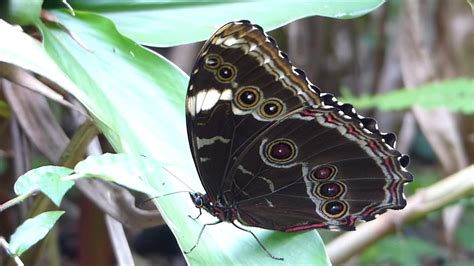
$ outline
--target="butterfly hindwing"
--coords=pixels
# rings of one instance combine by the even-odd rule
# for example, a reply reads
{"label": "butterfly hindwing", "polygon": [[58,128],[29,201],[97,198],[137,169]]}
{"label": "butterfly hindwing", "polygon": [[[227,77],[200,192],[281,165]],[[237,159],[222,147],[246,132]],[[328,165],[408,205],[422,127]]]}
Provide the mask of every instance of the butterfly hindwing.
{"label": "butterfly hindwing", "polygon": [[260,134],[237,160],[227,180],[224,195],[232,195],[232,199],[227,199],[238,207],[239,219],[242,223],[260,227],[285,231],[295,231],[318,227],[328,227],[348,230],[353,228],[356,220],[372,220],[376,214],[384,213],[387,209],[399,209],[404,207],[406,203],[402,193],[404,183],[413,179],[398,160],[403,156],[392,147],[384,142],[381,135],[367,130],[359,120],[351,118],[335,107],[320,107],[301,108],[278,122],[270,129]]}

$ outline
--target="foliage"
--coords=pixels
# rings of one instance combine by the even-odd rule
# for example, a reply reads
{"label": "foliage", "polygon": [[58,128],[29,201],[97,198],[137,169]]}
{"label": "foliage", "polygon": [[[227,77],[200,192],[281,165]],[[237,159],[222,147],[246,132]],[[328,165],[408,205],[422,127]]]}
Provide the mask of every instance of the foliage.
{"label": "foliage", "polygon": [[0,99],[0,116],[6,117],[5,118],[10,116],[11,115],[11,111],[5,101],[1,101]]}
{"label": "foliage", "polygon": [[74,182],[61,180],[62,177],[71,174],[72,170],[66,167],[54,166],[44,166],[32,170],[19,177],[14,186],[15,194],[20,195],[29,194],[38,190],[39,190],[46,194],[58,207],[63,197],[66,193],[74,184]]}
{"label": "foliage", "polygon": [[[252,2],[215,1],[167,3],[160,1],[70,1],[74,10],[60,10],[55,2],[47,1],[48,17],[30,17],[25,21],[32,21],[42,32],[42,48],[35,40],[0,20],[0,34],[6,37],[0,46],[0,61],[14,64],[48,78],[76,97],[90,112],[102,131],[117,151],[144,154],[163,163],[181,163],[173,166],[173,174],[185,180],[187,184],[202,191],[189,152],[184,125],[184,98],[188,77],[174,65],[159,55],[140,46],[136,42],[161,46],[176,45],[205,39],[220,25],[231,20],[246,18],[260,24],[268,30],[305,16],[320,15],[342,18],[348,18],[364,14],[379,6],[384,1],[372,0],[352,2],[319,0],[311,2],[256,1]],[[268,263],[269,259],[250,235],[223,224],[206,230],[197,249],[186,256],[189,263],[205,262],[210,264],[235,263]],[[313,232],[285,234],[256,229],[253,230],[271,251],[295,263],[312,261],[327,265],[327,257],[318,235]],[[205,219],[196,222],[190,221],[187,216],[193,208],[188,196],[177,195],[171,199],[160,199],[158,203],[164,217],[183,248],[192,246]],[[156,174],[152,176],[140,176],[153,190],[144,190],[145,186],[135,183],[121,183],[132,188],[156,194],[179,190],[181,185],[166,181],[167,186],[160,186]],[[61,174],[50,174],[58,169],[40,168],[29,178],[24,177],[19,181],[31,180],[36,185],[43,183],[35,181],[49,175],[56,182],[62,182]],[[98,177],[108,176],[117,182],[119,165],[113,164],[108,168],[102,164],[104,168],[91,176]],[[271,3],[276,12],[260,12]],[[298,255],[291,251],[295,248],[309,250]],[[197,9],[202,18],[195,24]],[[69,184],[61,191],[60,198],[67,191]],[[233,235],[233,241],[228,242],[227,235]],[[29,192],[25,185],[19,192]],[[78,174],[77,169],[75,178],[88,176]],[[87,160],[76,167],[85,167]],[[48,190],[41,189],[44,193],[51,194]]]}
{"label": "foliage", "polygon": [[400,237],[394,236],[392,237],[388,237],[378,243],[379,244],[368,248],[361,257],[362,265],[381,265],[389,262],[393,262],[397,265],[419,265],[420,258],[423,257],[436,261],[447,258],[447,254],[436,246],[426,241],[413,237]]}
{"label": "foliage", "polygon": [[459,243],[464,247],[465,247],[472,252],[474,252],[474,230],[472,230],[472,225],[474,222],[474,216],[472,211],[474,208],[474,198],[470,198],[470,203],[469,201],[466,205],[466,210],[471,212],[466,212],[466,214],[463,218],[457,231],[455,236]]}
{"label": "foliage", "polygon": [[13,254],[20,256],[24,252],[45,236],[56,222],[64,213],[64,211],[50,211],[37,215],[36,217],[28,219],[21,225],[17,229],[14,234],[10,238],[9,247],[9,251]]}
{"label": "foliage", "polygon": [[[215,221],[203,216],[196,222],[187,217],[197,213],[186,192],[166,197],[158,196],[187,189],[180,180],[197,191],[203,191],[189,153],[184,120],[184,101],[188,76],[167,59],[141,45],[165,47],[205,40],[221,25],[231,20],[248,19],[260,25],[267,31],[303,17],[317,15],[341,19],[363,15],[379,7],[385,1],[379,0],[347,1],[342,0],[288,1],[228,1],[98,0],[65,1],[45,0],[41,16],[39,6],[42,1],[6,1],[0,3],[0,61],[23,68],[49,80],[72,95],[84,105],[115,150],[127,154],[92,156],[81,162],[73,169],[63,167],[49,166],[34,169],[20,177],[15,185],[15,192],[20,195],[11,201],[19,202],[40,190],[58,205],[76,180],[82,178],[97,178],[110,181],[157,198],[155,202],[172,230],[183,250],[188,250],[195,242],[203,223]],[[351,103],[358,108],[379,108],[383,110],[400,110],[418,106],[424,108],[445,107],[454,112],[473,114],[473,79],[464,78],[442,81],[417,88],[403,89],[382,95],[355,97],[346,92],[342,101]],[[228,224],[221,224],[206,229],[196,250],[185,256],[189,264],[263,264],[276,263],[265,254],[252,237]],[[324,245],[316,232],[286,234],[253,228],[258,237],[273,254],[295,264],[312,262],[317,265],[329,265]],[[389,238],[365,252],[361,259],[366,265],[393,262],[401,264],[417,264],[421,256],[447,258],[445,254],[429,243],[415,237],[403,238]],[[11,253],[19,255],[43,238],[61,216],[63,212],[47,212],[27,220],[11,237],[9,246]],[[435,181],[436,174],[429,172],[418,176],[409,188],[410,192]],[[472,241],[469,226],[462,226],[457,237],[462,244],[472,249]],[[34,25],[41,33],[41,42],[17,28],[13,24]],[[0,117],[10,117],[13,111],[0,99]],[[0,157],[0,173],[6,170],[6,160]],[[64,9],[64,3],[70,3],[73,9]],[[401,3],[394,2],[397,12]],[[261,12],[270,8],[272,12]]]}
{"label": "foliage", "polygon": [[39,17],[41,10],[41,6],[43,2],[42,0],[6,0],[1,2],[0,3],[0,17],[13,24],[25,25],[29,25],[33,24],[36,18]]}
{"label": "foliage", "polygon": [[[258,24],[268,31],[279,27],[299,18],[313,15],[317,15],[338,18],[353,18],[367,13],[381,5],[384,1],[376,0],[353,1],[349,3],[345,1],[322,0],[312,1],[301,0],[291,1],[234,1],[230,0],[170,1],[119,1],[72,0],[71,4],[75,9],[99,14],[110,19],[117,27],[119,32],[142,44],[164,47],[194,42],[207,39],[214,31],[217,25],[222,25],[230,21],[246,19]],[[271,12],[261,12],[267,9],[271,4]]]}
{"label": "foliage", "polygon": [[446,80],[425,85],[415,88],[408,89],[406,88],[397,90],[381,95],[365,96],[356,98],[351,95],[346,88],[343,92],[343,101],[351,103],[359,108],[378,108],[382,110],[400,110],[410,108],[414,106],[428,109],[444,107],[453,112],[458,112],[468,114],[474,114],[474,106],[473,102],[474,96],[474,79],[460,78],[458,79]]}

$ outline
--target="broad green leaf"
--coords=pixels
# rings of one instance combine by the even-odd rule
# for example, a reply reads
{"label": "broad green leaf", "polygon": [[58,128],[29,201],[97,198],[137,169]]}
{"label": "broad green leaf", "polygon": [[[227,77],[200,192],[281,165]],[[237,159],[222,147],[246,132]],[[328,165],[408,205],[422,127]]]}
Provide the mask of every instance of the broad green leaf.
{"label": "broad green leaf", "polygon": [[413,89],[401,89],[389,93],[372,96],[365,96],[358,98],[353,97],[346,92],[340,100],[350,103],[359,108],[378,108],[382,110],[398,110],[407,109],[416,106],[422,107],[427,109],[444,107],[453,112],[459,112],[467,114],[474,114],[474,106],[473,102],[474,96],[474,79],[459,78],[459,79],[446,80],[429,84],[426,84]]}
{"label": "broad green leaf", "polygon": [[[157,192],[156,196],[184,189],[178,178],[197,191],[204,191],[197,176],[189,150],[186,134],[184,112],[184,100],[188,77],[165,59],[139,46],[135,43],[119,34],[112,23],[108,20],[96,15],[76,10],[76,17],[60,12],[53,12],[84,46],[80,45],[61,29],[52,25],[39,24],[43,35],[45,48],[62,69],[83,91],[85,98],[76,96],[80,100],[88,103],[87,106],[100,120],[99,126],[118,152],[140,154],[174,166],[167,169],[173,174],[159,172],[154,176],[145,180]],[[189,263],[204,264],[266,264],[276,262],[267,256],[250,234],[239,230],[227,223],[216,226],[209,226],[204,233],[197,248],[185,257]],[[275,256],[284,257],[287,262],[302,263],[328,264],[328,259],[319,235],[313,231],[302,233],[281,233],[255,228],[251,228]],[[156,201],[164,218],[177,238],[179,244],[183,250],[188,250],[193,246],[204,223],[217,220],[205,214],[197,221],[191,220],[187,215],[196,215],[197,211],[186,192],[163,197],[159,197]]]}
{"label": "broad green leaf", "polygon": [[65,167],[57,166],[43,166],[29,171],[23,175],[19,177],[14,186],[14,190],[17,195],[27,194],[37,190],[41,191],[53,201],[58,206],[59,206],[64,196],[70,188],[74,185],[74,181],[62,180],[62,178],[71,174],[73,170]]}
{"label": "broad green leaf", "polygon": [[162,153],[159,159],[166,161],[170,158],[176,158],[182,155],[181,149],[188,149],[187,144],[179,139],[185,137],[184,110],[183,106],[188,77],[178,68],[162,57],[140,46],[119,34],[112,23],[108,20],[91,13],[77,12],[75,17],[63,12],[53,12],[81,43],[75,41],[64,31],[57,27],[46,27],[40,24],[44,37],[44,45],[49,54],[76,84],[81,87],[84,97],[75,95],[103,124],[104,133],[108,136],[118,150],[129,150],[145,144],[129,140],[140,137],[149,141],[147,145],[159,150],[166,151],[166,154]]}
{"label": "broad green leaf", "polygon": [[64,213],[64,211],[48,211],[40,214],[32,218],[26,220],[23,224],[18,227],[14,233],[10,238],[9,247],[10,252],[18,256],[19,256],[40,240],[44,238],[54,225],[57,221]]}
{"label": "broad green leaf", "polygon": [[4,0],[0,2],[0,18],[4,18],[8,21],[13,24],[24,25],[32,25],[39,18],[42,4],[43,4],[43,0]]}
{"label": "broad green leaf", "polygon": [[384,0],[315,0],[311,1],[303,0],[288,1],[276,0],[242,1],[215,0],[195,1],[138,0],[132,1],[121,0],[117,1],[73,0],[70,4],[77,10],[84,10],[99,13],[111,19],[116,25],[120,32],[140,43],[155,46],[169,46],[205,40],[219,27],[230,21],[246,19],[260,25],[267,31],[274,29],[300,18],[316,15],[337,18],[350,18],[363,15],[373,10],[382,4]]}
{"label": "broad green leaf", "polygon": [[21,31],[21,28],[13,26],[0,19],[0,36],[2,36],[2,41],[0,41],[0,61],[16,65],[23,68],[34,72],[49,79],[78,97],[82,95],[82,91],[75,86],[44,50],[39,42]]}
{"label": "broad green leaf", "polygon": [[88,177],[100,178],[108,181],[112,181],[125,187],[151,195],[158,193],[147,182],[148,179],[156,178],[157,175],[164,171],[161,164],[154,160],[139,155],[123,154],[104,154],[97,156],[90,156],[76,165],[74,169],[76,174]]}

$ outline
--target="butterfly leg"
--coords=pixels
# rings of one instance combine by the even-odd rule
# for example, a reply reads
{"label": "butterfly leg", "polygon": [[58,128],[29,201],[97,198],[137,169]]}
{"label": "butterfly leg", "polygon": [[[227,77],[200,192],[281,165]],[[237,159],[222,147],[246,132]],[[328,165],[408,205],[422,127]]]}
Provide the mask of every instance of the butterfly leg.
{"label": "butterfly leg", "polygon": [[277,257],[270,253],[270,251],[266,248],[252,231],[241,227],[237,225],[233,222],[232,223],[233,225],[239,229],[246,232],[251,234],[255,239],[261,247],[272,259],[279,260],[284,260],[284,258]]}
{"label": "butterfly leg", "polygon": [[199,212],[198,216],[194,217],[193,217],[190,215],[188,215],[188,217],[194,220],[197,220],[202,214],[202,209],[201,208],[197,209],[199,210]]}
{"label": "butterfly leg", "polygon": [[213,223],[204,224],[199,233],[198,236],[197,240],[190,250],[186,251],[184,251],[184,254],[188,254],[194,250],[197,246],[198,245],[205,228],[209,225],[214,225],[218,224],[222,222],[223,221],[219,220]]}

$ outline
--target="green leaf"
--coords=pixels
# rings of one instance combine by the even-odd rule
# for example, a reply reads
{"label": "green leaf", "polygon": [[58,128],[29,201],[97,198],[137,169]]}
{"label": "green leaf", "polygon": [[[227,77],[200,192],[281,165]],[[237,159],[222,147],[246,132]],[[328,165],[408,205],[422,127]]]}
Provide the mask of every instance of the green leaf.
{"label": "green leaf", "polygon": [[413,237],[400,237],[393,236],[386,238],[370,247],[362,254],[361,259],[362,265],[383,265],[396,263],[394,265],[419,265],[420,258],[425,257],[429,257],[435,259],[442,257],[446,258],[447,257],[445,252],[434,245],[421,239]]}
{"label": "green leaf", "polygon": [[167,174],[163,168],[163,165],[152,159],[137,155],[125,154],[104,154],[97,156],[90,156],[77,164],[74,170],[76,174],[88,177],[100,178],[107,181],[112,181],[128,188],[148,194],[153,195],[157,195],[158,192],[151,187],[146,181],[154,178],[158,175],[163,176]]}
{"label": "green leaf", "polygon": [[[59,12],[53,12],[81,43],[74,40],[62,29],[55,27],[49,27],[39,24],[43,34],[45,47],[49,54],[68,75],[83,90],[79,95],[70,90],[94,115],[103,125],[104,132],[119,150],[132,150],[146,143],[128,141],[139,136],[148,140],[155,149],[167,150],[166,154],[161,153],[159,159],[175,158],[182,155],[181,148],[187,147],[187,143],[180,141],[179,137],[185,137],[184,110],[183,106],[188,78],[181,70],[164,58],[140,46],[117,32],[114,25],[108,20],[94,14],[76,11],[76,16],[72,16],[67,13]],[[149,130],[149,128],[157,129],[161,127],[166,130]],[[150,110],[155,110],[153,116],[149,115]],[[120,140],[119,135],[127,141]]]}
{"label": "green leaf", "polygon": [[5,174],[9,167],[9,164],[7,160],[4,156],[0,156],[0,176]]}
{"label": "green leaf", "polygon": [[459,243],[463,245],[465,248],[470,250],[471,252],[474,251],[474,244],[472,240],[474,239],[474,233],[472,229],[472,226],[468,226],[464,225],[460,227],[459,227],[456,232],[456,237]]}
{"label": "green leaf", "polygon": [[64,213],[64,211],[48,211],[50,212],[45,212],[27,220],[21,225],[17,228],[13,235],[11,235],[9,245],[9,251],[15,255],[19,256],[40,240],[44,238],[54,225],[57,221]]}
{"label": "green leaf", "polygon": [[[44,45],[50,55],[77,85],[83,90],[81,95],[75,95],[99,120],[99,126],[117,151],[144,155],[175,167],[166,168],[173,174],[157,172],[153,177],[143,178],[160,196],[169,192],[184,190],[178,178],[197,191],[204,191],[197,176],[188,145],[185,126],[184,103],[188,77],[181,71],[162,57],[145,49],[118,33],[110,21],[94,14],[83,12],[77,12],[75,17],[63,12],[53,12],[61,21],[87,49],[80,45],[61,29],[51,25],[38,24],[43,34]],[[216,226],[211,226],[206,229],[197,248],[185,257],[189,263],[226,264],[240,263],[245,264],[263,264],[276,263],[260,247],[250,234],[239,230],[227,223]],[[302,233],[281,233],[255,228],[251,229],[262,240],[265,246],[276,256],[284,257],[287,262],[296,263],[313,263],[326,266],[329,262],[319,235],[314,231]],[[196,215],[197,211],[186,192],[163,197],[159,197],[156,201],[164,218],[176,237],[183,250],[188,250],[193,246],[204,223],[216,220],[205,213],[198,221],[191,220],[187,215]]]}
{"label": "green leaf", "polygon": [[84,10],[99,13],[111,19],[116,25],[120,32],[140,43],[152,46],[171,46],[205,40],[222,25],[230,21],[246,19],[258,24],[268,31],[279,27],[300,18],[316,15],[337,18],[350,18],[363,15],[375,9],[382,4],[384,0],[362,0],[358,1],[336,0],[315,0],[311,1],[303,0],[290,1],[272,0],[248,1],[210,0],[200,1],[163,1],[141,0],[129,1],[121,0],[117,1],[73,0],[70,4],[77,10]]}
{"label": "green leaf", "polygon": [[10,118],[11,114],[11,111],[8,105],[5,101],[1,100],[0,101],[0,117],[6,118]]}
{"label": "green leaf", "polygon": [[0,61],[7,63],[13,64],[36,73],[52,81],[73,94],[77,97],[81,97],[82,91],[77,88],[57,65],[49,56],[42,47],[41,43],[22,32],[20,28],[11,25],[0,19],[0,36],[2,36],[0,43]]}
{"label": "green leaf", "polygon": [[378,108],[382,110],[398,110],[407,109],[416,106],[422,107],[427,109],[444,107],[453,112],[458,112],[468,114],[474,114],[474,106],[473,102],[474,96],[474,79],[459,78],[459,79],[446,80],[429,84],[423,85],[413,89],[402,89],[381,95],[369,96],[364,96],[359,98],[355,98],[346,91],[340,101],[349,102],[359,108]]}
{"label": "green leaf", "polygon": [[65,167],[55,166],[44,166],[39,168],[33,169],[18,178],[14,186],[14,190],[17,195],[21,195],[33,192],[37,190],[41,191],[53,201],[58,207],[67,191],[74,185],[74,182],[69,180],[62,180],[62,178],[71,174],[73,170]]}
{"label": "green leaf", "polygon": [[13,24],[24,25],[29,25],[33,24],[39,18],[41,11],[41,7],[43,3],[43,0],[4,0],[0,2],[0,18],[5,18],[9,22]]}
{"label": "green leaf", "polygon": [[460,245],[469,251],[474,252],[474,230],[472,230],[472,226],[474,219],[474,212],[472,207],[474,202],[474,198],[471,197],[466,199],[465,198],[467,207],[465,213],[462,218],[459,224],[455,233],[456,243]]}

